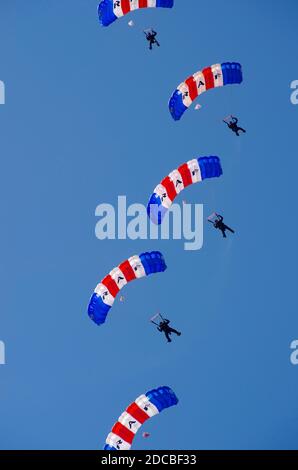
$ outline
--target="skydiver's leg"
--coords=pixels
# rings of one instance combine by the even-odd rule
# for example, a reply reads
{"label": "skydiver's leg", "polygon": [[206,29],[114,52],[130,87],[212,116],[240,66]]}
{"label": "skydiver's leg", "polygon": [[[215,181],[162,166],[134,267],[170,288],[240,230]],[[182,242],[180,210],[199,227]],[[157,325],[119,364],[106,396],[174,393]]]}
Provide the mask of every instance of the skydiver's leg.
{"label": "skydiver's leg", "polygon": [[231,127],[232,132],[233,132],[238,136],[239,136],[238,132],[238,128],[236,127]]}
{"label": "skydiver's leg", "polygon": [[160,47],[160,45],[158,41],[156,39],[155,42],[158,47]]}
{"label": "skydiver's leg", "polygon": [[235,233],[235,231],[229,227],[230,226],[225,225],[225,230],[227,230],[231,232],[231,233]]}
{"label": "skydiver's leg", "polygon": [[225,228],[222,228],[221,231],[223,235],[224,239],[225,238],[227,237],[225,232]]}
{"label": "skydiver's leg", "polygon": [[181,335],[181,332],[178,332],[176,329],[170,328],[170,332],[174,333],[179,336]]}
{"label": "skydiver's leg", "polygon": [[244,133],[246,133],[246,130],[240,127],[239,126],[237,130],[239,131],[237,132],[242,131]]}
{"label": "skydiver's leg", "polygon": [[165,331],[165,335],[166,337],[168,342],[171,342],[172,341],[169,335],[170,332],[169,331]]}

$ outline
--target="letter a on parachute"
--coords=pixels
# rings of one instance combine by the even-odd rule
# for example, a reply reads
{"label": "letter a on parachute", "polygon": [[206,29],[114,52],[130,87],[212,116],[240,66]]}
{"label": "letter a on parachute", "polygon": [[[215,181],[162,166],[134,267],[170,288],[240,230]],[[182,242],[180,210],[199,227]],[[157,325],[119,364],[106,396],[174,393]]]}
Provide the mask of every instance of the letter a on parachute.
{"label": "letter a on parachute", "polygon": [[242,68],[240,64],[236,62],[227,62],[220,64],[215,64],[202,70],[202,71],[197,72],[189,77],[177,87],[170,99],[169,104],[169,110],[174,120],[179,120],[195,99],[204,92],[210,89],[224,86],[230,84],[239,84],[243,81]]}
{"label": "letter a on parachute", "polygon": [[100,325],[104,323],[108,313],[111,308],[118,293],[127,283],[135,279],[148,276],[155,273],[164,272],[167,267],[163,255],[158,251],[153,251],[151,252],[145,252],[131,257],[123,262],[117,267],[116,267],[97,285],[88,305],[88,315],[96,324]]}
{"label": "letter a on parachute", "polygon": [[219,157],[215,156],[209,156],[207,157],[200,157],[184,163],[174,170],[158,184],[150,198],[147,208],[147,212],[149,217],[153,223],[158,225],[162,223],[164,217],[171,206],[173,201],[176,197],[183,189],[192,184],[203,181],[205,179],[218,177],[222,175],[222,169]]}
{"label": "letter a on parachute", "polygon": [[168,408],[177,405],[178,401],[177,397],[171,388],[167,386],[162,386],[155,389],[151,390],[141,395],[132,403],[125,410],[118,419],[106,439],[104,450],[130,450],[134,437],[144,422]]}
{"label": "letter a on parachute", "polygon": [[174,0],[102,0],[98,6],[98,14],[100,23],[104,26],[108,26],[119,18],[135,10],[145,8],[172,8],[174,4]]}

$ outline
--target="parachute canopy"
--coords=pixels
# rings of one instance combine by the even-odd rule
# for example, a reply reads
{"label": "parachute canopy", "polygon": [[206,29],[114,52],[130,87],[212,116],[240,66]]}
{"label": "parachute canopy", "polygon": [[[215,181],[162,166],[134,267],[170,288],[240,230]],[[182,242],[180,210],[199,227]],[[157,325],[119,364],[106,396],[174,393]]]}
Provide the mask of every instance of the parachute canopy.
{"label": "parachute canopy", "polygon": [[179,85],[171,97],[169,103],[169,110],[174,120],[179,120],[187,109],[198,96],[204,92],[212,88],[221,87],[230,84],[240,84],[243,80],[241,64],[234,62],[226,62],[221,64],[215,64],[200,71],[187,78],[186,80]]}
{"label": "parachute canopy", "polygon": [[212,214],[208,216],[207,220],[213,223],[214,222],[217,220],[218,220],[218,216],[214,211]]}
{"label": "parachute canopy", "polygon": [[104,26],[108,26],[116,20],[121,17],[134,10],[145,8],[156,8],[160,7],[167,8],[172,8],[174,4],[174,0],[103,0],[99,3],[98,10],[98,14],[100,23]]}
{"label": "parachute canopy", "polygon": [[158,184],[150,198],[147,208],[147,213],[152,222],[156,224],[160,224],[176,196],[186,187],[191,184],[196,183],[208,178],[218,177],[223,174],[220,159],[216,156],[209,156],[207,157],[201,157],[189,161],[183,164],[177,169],[174,170]]}
{"label": "parachute canopy", "polygon": [[152,251],[133,256],[123,262],[117,267],[112,270],[96,287],[88,305],[88,315],[95,323],[99,325],[105,322],[107,315],[113,304],[116,296],[123,286],[127,284],[129,281],[156,273],[165,271],[167,267],[162,254],[158,251]]}
{"label": "parachute canopy", "polygon": [[178,403],[178,399],[172,389],[166,386],[163,386],[156,389],[151,390],[144,394],[139,396],[133,403],[131,403],[118,419],[118,420],[114,425],[106,440],[106,445],[104,446],[104,450],[129,450],[131,446],[136,433],[145,421],[167,408],[174,406]]}
{"label": "parachute canopy", "polygon": [[164,319],[160,313],[155,314],[153,317],[150,318],[150,322],[156,325],[160,325],[158,324],[162,321],[164,321]]}

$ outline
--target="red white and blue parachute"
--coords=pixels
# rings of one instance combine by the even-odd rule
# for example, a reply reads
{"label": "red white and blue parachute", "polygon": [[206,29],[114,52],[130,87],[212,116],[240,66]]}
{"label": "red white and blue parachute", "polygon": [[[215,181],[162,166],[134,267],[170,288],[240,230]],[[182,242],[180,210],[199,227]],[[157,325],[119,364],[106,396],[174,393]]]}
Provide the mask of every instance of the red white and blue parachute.
{"label": "red white and blue parachute", "polygon": [[100,23],[104,26],[108,26],[116,20],[121,17],[131,12],[131,11],[143,8],[156,8],[160,7],[165,8],[172,8],[174,4],[174,0],[103,0],[99,3],[98,10],[98,14]]}
{"label": "red white and blue parachute", "polygon": [[88,315],[95,323],[99,325],[104,323],[108,313],[111,308],[118,293],[127,283],[135,279],[147,276],[151,274],[165,271],[167,267],[162,254],[158,251],[152,251],[133,256],[123,262],[117,267],[116,267],[97,285],[88,305]]}
{"label": "red white and blue parachute", "polygon": [[170,99],[169,104],[169,110],[174,120],[179,120],[195,99],[204,92],[212,88],[221,87],[230,84],[240,84],[243,80],[241,64],[234,62],[226,62],[221,64],[215,64],[200,71],[192,75],[179,85]]}
{"label": "red white and blue parachute", "polygon": [[183,189],[191,184],[203,181],[204,179],[218,177],[222,175],[222,169],[219,157],[215,156],[209,156],[207,157],[201,157],[189,161],[183,164],[173,171],[158,184],[150,198],[147,208],[147,213],[153,223],[160,224],[175,198]]}
{"label": "red white and blue parachute", "polygon": [[145,422],[150,418],[158,414],[165,409],[177,405],[178,399],[172,389],[166,386],[163,386],[156,389],[151,390],[144,394],[139,396],[133,403],[131,403],[118,419],[118,420],[114,425],[106,440],[106,445],[104,446],[104,450],[130,450],[135,435],[144,422]]}

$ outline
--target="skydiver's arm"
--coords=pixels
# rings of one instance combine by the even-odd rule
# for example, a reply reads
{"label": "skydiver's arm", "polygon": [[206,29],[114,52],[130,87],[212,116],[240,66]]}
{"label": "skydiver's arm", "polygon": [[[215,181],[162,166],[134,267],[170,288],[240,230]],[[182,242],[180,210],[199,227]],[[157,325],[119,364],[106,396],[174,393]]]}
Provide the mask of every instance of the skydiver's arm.
{"label": "skydiver's arm", "polygon": [[164,320],[166,324],[169,324],[171,322],[167,319]]}
{"label": "skydiver's arm", "polygon": [[162,332],[162,329],[158,327],[157,326],[158,331]]}
{"label": "skydiver's arm", "polygon": [[237,124],[238,122],[238,118],[232,116],[233,122],[233,123]]}

